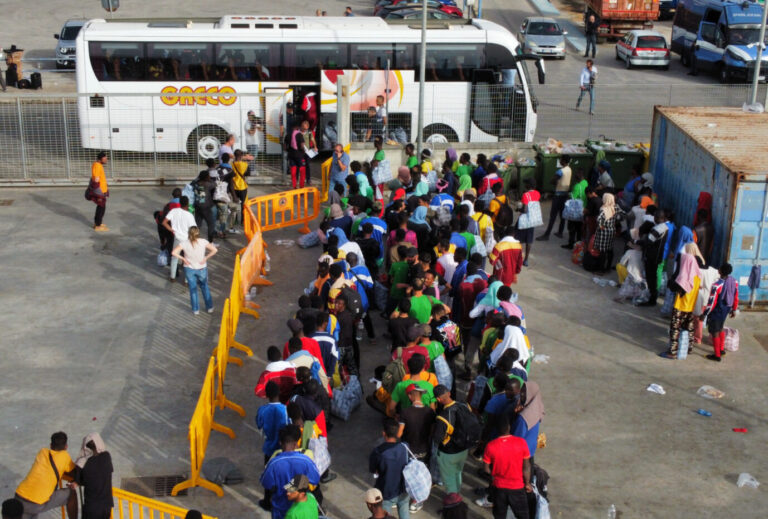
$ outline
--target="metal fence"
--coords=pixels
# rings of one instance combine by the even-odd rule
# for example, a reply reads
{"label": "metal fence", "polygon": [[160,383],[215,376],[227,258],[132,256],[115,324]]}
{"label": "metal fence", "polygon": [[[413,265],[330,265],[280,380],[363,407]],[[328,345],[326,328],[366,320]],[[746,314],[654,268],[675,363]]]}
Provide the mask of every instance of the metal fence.
{"label": "metal fence", "polygon": [[[284,165],[280,145],[280,121],[286,117],[282,109],[288,91],[255,95],[199,94],[172,94],[148,96],[116,95],[101,97],[84,95],[54,96],[36,95],[0,96],[0,184],[84,182],[89,176],[91,164],[100,150],[110,153],[107,173],[113,180],[144,182],[172,182],[191,179],[203,168],[206,156],[215,156],[218,143],[230,132],[236,135],[236,147],[246,149],[248,125],[255,127],[256,157],[252,164],[253,182],[269,183],[283,178]],[[595,114],[588,114],[589,99],[585,97],[579,110],[575,106],[580,91],[575,85],[533,85],[538,118],[534,142],[551,138],[574,143],[602,135],[626,142],[646,142],[650,139],[653,105],[704,106],[741,106],[749,97],[749,85],[598,85],[595,90]],[[454,132],[447,125],[433,124],[425,130],[425,135],[442,136],[445,140],[479,143],[462,114],[469,113],[483,128],[499,135],[502,141],[525,141],[523,100],[518,96],[500,93],[488,87],[477,86],[449,97],[427,96],[429,120],[445,120],[456,126]],[[401,127],[400,137],[411,142],[416,138],[410,112],[390,108],[389,133]],[[352,113],[352,128],[358,135],[366,128],[365,111]],[[333,134],[318,129],[318,144],[332,140]]]}

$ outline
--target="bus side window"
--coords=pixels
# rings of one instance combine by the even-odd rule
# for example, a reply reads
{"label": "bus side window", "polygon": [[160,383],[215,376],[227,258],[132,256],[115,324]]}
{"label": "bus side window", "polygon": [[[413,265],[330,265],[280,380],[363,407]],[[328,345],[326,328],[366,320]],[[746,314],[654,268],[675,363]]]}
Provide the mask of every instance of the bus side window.
{"label": "bus side window", "polygon": [[394,49],[394,54],[395,58],[392,67],[401,70],[414,70],[414,55],[416,46],[412,44],[406,44],[396,43]]}

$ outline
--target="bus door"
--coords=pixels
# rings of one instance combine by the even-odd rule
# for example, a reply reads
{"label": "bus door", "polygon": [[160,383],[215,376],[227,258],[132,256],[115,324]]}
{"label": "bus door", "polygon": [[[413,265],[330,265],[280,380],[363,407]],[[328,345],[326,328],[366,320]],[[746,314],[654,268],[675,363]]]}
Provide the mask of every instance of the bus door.
{"label": "bus door", "polygon": [[498,85],[497,73],[490,69],[473,69],[472,74],[472,82],[470,98],[470,116],[467,122],[470,141],[488,140],[480,137],[484,134],[500,137],[502,132],[502,128],[510,129],[509,112],[509,97],[502,86]]}
{"label": "bus door", "polygon": [[[290,88],[264,88],[265,93],[279,95],[268,95],[264,97],[263,128],[263,140],[260,138],[260,145],[262,150],[268,154],[280,154],[282,151],[282,146],[281,131],[286,113],[286,105],[293,102],[294,94]],[[285,133],[291,129],[284,129]]]}
{"label": "bus door", "polygon": [[725,46],[725,39],[722,32],[716,23],[708,22],[701,22],[697,35],[697,40],[694,47],[695,68],[703,70],[712,70],[719,66],[722,62]]}

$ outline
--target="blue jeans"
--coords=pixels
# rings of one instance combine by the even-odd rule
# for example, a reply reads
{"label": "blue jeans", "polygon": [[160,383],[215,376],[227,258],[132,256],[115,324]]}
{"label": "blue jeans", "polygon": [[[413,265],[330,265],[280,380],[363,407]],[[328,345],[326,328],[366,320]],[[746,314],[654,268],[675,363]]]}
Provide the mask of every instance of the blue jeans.
{"label": "blue jeans", "polygon": [[589,111],[590,113],[594,112],[594,86],[590,85],[580,90],[580,94],[577,103],[576,107],[578,108],[580,104],[585,93],[588,93],[590,101]]}
{"label": "blue jeans", "polygon": [[586,34],[586,45],[584,57],[588,56],[591,47],[592,54],[592,58],[595,58],[596,50],[597,37],[595,33]]}
{"label": "blue jeans", "polygon": [[409,507],[410,505],[410,497],[406,492],[395,498],[385,500],[381,503],[383,507],[386,512],[392,512],[392,507],[396,502],[397,506],[397,511],[399,519],[409,519],[410,515]]}
{"label": "blue jeans", "polygon": [[193,269],[188,267],[184,267],[185,274],[188,284],[190,295],[190,300],[193,312],[199,311],[199,303],[197,291],[198,285],[199,285],[202,292],[204,301],[206,306],[206,310],[210,310],[213,306],[211,294],[208,285],[208,276],[207,267],[200,269]]}

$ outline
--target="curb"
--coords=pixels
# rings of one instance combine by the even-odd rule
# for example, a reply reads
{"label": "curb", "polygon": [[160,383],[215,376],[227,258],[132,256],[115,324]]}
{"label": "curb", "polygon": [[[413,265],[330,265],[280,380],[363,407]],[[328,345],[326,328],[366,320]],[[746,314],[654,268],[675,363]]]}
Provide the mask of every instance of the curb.
{"label": "curb", "polygon": [[547,0],[529,0],[533,7],[540,15],[545,16],[555,17],[559,24],[569,33],[565,37],[566,41],[581,55],[586,49],[586,39],[582,29],[571,21],[562,17],[560,11]]}

